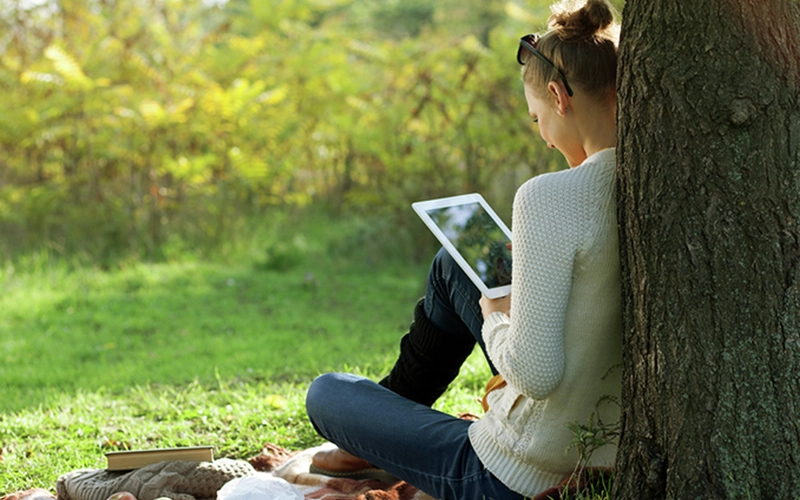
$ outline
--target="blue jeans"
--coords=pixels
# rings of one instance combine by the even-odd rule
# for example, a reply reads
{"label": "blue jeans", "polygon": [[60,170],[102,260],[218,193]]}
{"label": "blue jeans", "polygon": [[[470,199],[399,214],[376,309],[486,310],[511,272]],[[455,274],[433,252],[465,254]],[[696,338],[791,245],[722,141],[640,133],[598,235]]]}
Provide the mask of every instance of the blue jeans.
{"label": "blue jeans", "polygon": [[[471,423],[408,400],[366,378],[345,374],[326,374],[317,378],[309,388],[306,404],[308,416],[318,433],[341,448],[402,479],[434,497],[443,500],[521,500],[523,496],[512,491],[485,469],[472,448],[467,432]],[[451,334],[471,335],[483,347],[481,336],[482,316],[478,302],[480,293],[445,251],[439,251],[430,269],[425,300],[426,315],[437,327]]]}

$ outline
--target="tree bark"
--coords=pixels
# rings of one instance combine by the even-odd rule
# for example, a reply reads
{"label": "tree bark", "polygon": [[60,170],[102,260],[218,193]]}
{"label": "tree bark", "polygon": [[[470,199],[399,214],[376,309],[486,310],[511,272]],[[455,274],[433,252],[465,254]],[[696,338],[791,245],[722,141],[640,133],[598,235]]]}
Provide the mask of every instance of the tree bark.
{"label": "tree bark", "polygon": [[618,199],[625,321],[621,435],[614,494],[615,499],[800,499],[800,85],[800,4],[794,0],[627,0],[623,14],[618,83]]}

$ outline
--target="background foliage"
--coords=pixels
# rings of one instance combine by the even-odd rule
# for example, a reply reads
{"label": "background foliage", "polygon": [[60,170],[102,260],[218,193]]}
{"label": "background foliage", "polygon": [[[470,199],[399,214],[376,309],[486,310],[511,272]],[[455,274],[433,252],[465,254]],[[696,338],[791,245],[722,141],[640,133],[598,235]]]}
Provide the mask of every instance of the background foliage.
{"label": "background foliage", "polygon": [[368,212],[389,216],[393,233],[425,234],[407,207],[415,199],[480,190],[507,217],[514,188],[534,173],[560,167],[562,159],[547,149],[528,120],[514,55],[519,34],[544,28],[549,3],[537,0],[487,1],[269,0],[234,0],[224,3],[196,0],[28,0],[0,2],[0,213],[1,249],[7,256],[46,247],[53,252],[104,261],[125,255],[158,260],[176,246],[210,248],[248,231],[247,223],[280,207],[319,204],[336,213]]}

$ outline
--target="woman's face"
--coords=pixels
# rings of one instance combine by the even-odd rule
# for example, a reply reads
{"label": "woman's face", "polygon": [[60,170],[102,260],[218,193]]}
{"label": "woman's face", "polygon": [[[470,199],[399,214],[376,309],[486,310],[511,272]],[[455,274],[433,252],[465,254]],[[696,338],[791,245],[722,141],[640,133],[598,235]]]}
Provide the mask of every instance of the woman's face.
{"label": "woman's face", "polygon": [[586,156],[582,146],[576,136],[571,117],[559,115],[555,96],[547,95],[543,97],[531,89],[529,85],[525,84],[524,91],[530,117],[537,123],[541,137],[547,143],[548,147],[558,149],[565,157],[570,167],[577,166],[585,160]]}

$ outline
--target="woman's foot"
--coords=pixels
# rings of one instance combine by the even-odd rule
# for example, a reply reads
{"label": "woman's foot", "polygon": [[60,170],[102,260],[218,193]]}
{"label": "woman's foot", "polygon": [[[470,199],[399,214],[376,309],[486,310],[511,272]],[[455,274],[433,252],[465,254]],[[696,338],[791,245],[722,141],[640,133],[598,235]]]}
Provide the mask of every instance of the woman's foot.
{"label": "woman's foot", "polygon": [[331,450],[320,451],[314,454],[312,464],[322,469],[337,472],[345,472],[358,471],[364,469],[369,469],[374,468],[370,463],[343,450],[338,448]]}
{"label": "woman's foot", "polygon": [[388,484],[396,484],[400,479],[383,470],[377,468],[365,460],[359,458],[343,450],[337,448],[332,450],[317,452],[312,458],[312,463],[309,469],[310,472],[327,476],[360,480],[367,479],[373,480]]}

